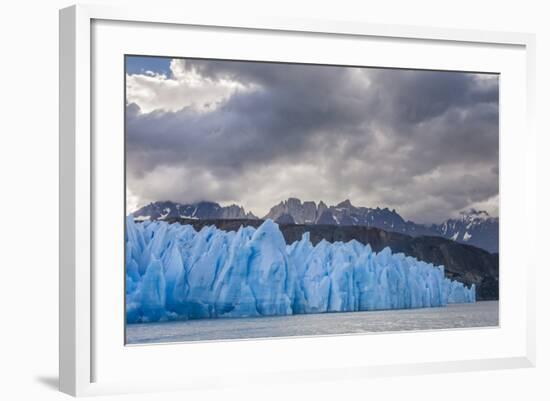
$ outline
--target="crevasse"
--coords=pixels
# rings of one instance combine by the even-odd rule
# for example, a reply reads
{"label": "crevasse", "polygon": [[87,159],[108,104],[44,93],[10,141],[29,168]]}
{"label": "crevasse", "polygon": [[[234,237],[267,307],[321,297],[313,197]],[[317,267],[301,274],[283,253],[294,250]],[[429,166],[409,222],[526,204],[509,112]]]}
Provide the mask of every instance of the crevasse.
{"label": "crevasse", "polygon": [[306,232],[300,241],[287,245],[277,224],[268,219],[258,228],[242,227],[236,232],[226,232],[211,226],[196,232],[191,225],[170,224],[159,221],[136,223],[130,214],[126,226],[126,315],[128,323],[224,317],[239,317],[412,308],[444,306],[450,303],[475,302],[475,286],[465,287],[462,283],[444,278],[444,266],[436,266],[399,253],[392,253],[389,247],[378,253],[357,241],[330,243],[324,240],[313,246]]}

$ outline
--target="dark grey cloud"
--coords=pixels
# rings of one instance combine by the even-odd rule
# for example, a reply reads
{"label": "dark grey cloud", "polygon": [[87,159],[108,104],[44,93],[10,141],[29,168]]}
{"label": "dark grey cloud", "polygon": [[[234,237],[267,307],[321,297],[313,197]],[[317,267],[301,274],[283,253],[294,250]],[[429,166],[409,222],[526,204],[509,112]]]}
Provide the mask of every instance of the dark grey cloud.
{"label": "dark grey cloud", "polygon": [[141,113],[137,104],[127,105],[127,173],[129,190],[142,202],[164,199],[187,202],[205,199],[221,202],[238,202],[260,214],[266,213],[268,207],[289,195],[332,203],[349,197],[357,205],[394,207],[407,218],[429,222],[443,219],[473,205],[487,206],[498,213],[498,76],[463,73],[218,61],[185,60],[185,68],[214,83],[237,82],[240,88],[205,112],[188,105],[175,112],[159,109],[149,113]]}

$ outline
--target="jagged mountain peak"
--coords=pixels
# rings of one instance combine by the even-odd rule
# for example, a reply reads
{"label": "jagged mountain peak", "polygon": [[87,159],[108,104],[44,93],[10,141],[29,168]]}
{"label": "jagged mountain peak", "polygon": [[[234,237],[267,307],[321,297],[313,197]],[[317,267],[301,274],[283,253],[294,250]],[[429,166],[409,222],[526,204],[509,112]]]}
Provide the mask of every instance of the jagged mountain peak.
{"label": "jagged mountain peak", "polygon": [[494,218],[487,211],[483,210],[477,210],[473,208],[466,210],[460,212],[459,214],[461,219],[465,221],[469,221],[478,219],[481,220],[485,220]]}
{"label": "jagged mountain peak", "polygon": [[268,213],[262,219],[271,219],[278,222],[283,222],[287,223],[293,221],[298,224],[314,224],[318,218],[318,213],[322,208],[320,204],[318,207],[314,201],[307,201],[303,202],[298,198],[290,197],[287,199],[272,207]]}
{"label": "jagged mountain peak", "polygon": [[222,206],[216,202],[208,201],[201,201],[189,204],[184,204],[171,201],[159,201],[157,202],[152,202],[132,213],[137,220],[165,220],[171,218],[209,219],[258,219],[255,215],[250,212],[246,212],[243,207],[235,204],[227,206]]}
{"label": "jagged mountain peak", "polygon": [[336,207],[346,208],[350,208],[354,207],[349,199],[347,199],[343,201],[336,205]]}
{"label": "jagged mountain peak", "polygon": [[483,210],[469,209],[459,213],[459,217],[454,219],[449,219],[445,222],[439,225],[431,226],[442,236],[460,242],[476,246],[493,253],[499,251],[499,221],[498,217],[492,217],[488,212]]}

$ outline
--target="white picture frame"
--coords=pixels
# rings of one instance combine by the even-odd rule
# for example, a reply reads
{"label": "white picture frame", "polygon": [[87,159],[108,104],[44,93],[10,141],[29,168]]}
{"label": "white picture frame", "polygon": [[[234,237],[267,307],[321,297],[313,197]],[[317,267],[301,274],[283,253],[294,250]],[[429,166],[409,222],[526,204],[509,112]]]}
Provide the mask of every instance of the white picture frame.
{"label": "white picture frame", "polygon": [[[536,210],[532,201],[536,191],[535,168],[535,137],[532,127],[534,104],[534,35],[520,33],[491,32],[406,26],[377,25],[360,22],[303,20],[243,16],[239,19],[186,14],[185,10],[134,7],[118,8],[106,6],[79,5],[60,10],[60,369],[60,390],[74,396],[125,392],[207,388],[213,384],[244,384],[252,378],[258,382],[309,380],[348,377],[363,377],[535,366],[534,262],[529,244],[525,243],[523,255],[513,245],[513,229],[521,219],[535,225]],[[118,299],[116,274],[122,279],[122,270],[110,277],[96,271],[98,261],[117,261],[117,252],[100,251],[103,242],[122,236],[122,231],[103,231],[106,221],[123,221],[121,201],[114,209],[106,206],[101,194],[119,191],[114,198],[119,199],[125,190],[119,187],[123,169],[120,137],[97,140],[93,131],[113,123],[114,131],[124,135],[105,109],[116,110],[123,83],[122,74],[113,105],[96,101],[106,93],[107,86],[95,88],[91,81],[116,84],[114,75],[104,75],[96,59],[122,54],[127,36],[142,38],[141,47],[150,53],[155,41],[172,30],[188,27],[208,34],[215,31],[214,38],[262,34],[265,41],[273,41],[275,50],[282,47],[282,36],[296,40],[329,42],[334,38],[351,46],[362,40],[384,40],[386,45],[415,46],[414,50],[430,52],[435,45],[444,57],[426,64],[432,68],[470,70],[466,64],[453,64],[453,53],[476,51],[481,61],[488,48],[494,49],[494,57],[478,70],[502,73],[505,78],[501,101],[501,197],[501,245],[506,257],[501,256],[501,326],[495,329],[459,330],[394,334],[324,337],[296,340],[263,340],[185,345],[179,344],[125,348],[121,333]],[[409,345],[436,344],[446,339],[466,342],[476,338],[481,343],[468,352],[459,348],[452,354],[419,358],[419,354],[405,352]],[[178,360],[186,375],[184,380],[161,371],[147,373],[148,380],[134,376],[131,367],[141,360],[147,367],[172,358],[166,369]],[[207,359],[238,357],[244,361],[237,367],[228,364],[211,371],[199,363],[202,354]],[[379,53],[379,66],[418,67],[421,60],[411,60],[404,66],[402,56]],[[334,350],[344,347],[367,349],[373,347],[368,361],[359,352],[347,359],[339,358]],[[310,363],[292,363],[292,369],[287,369],[288,360],[280,357],[291,346],[297,357],[311,355]],[[383,353],[385,346],[402,344],[401,358]],[[260,364],[252,370],[244,365],[260,356],[271,364],[272,368]],[[271,58],[257,49],[248,54],[242,49],[242,57]],[[324,362],[314,358],[320,347],[328,351]],[[197,365],[182,367],[181,354]],[[170,43],[165,43],[160,54],[171,55]],[[106,296],[100,300],[93,296],[100,286]],[[108,317],[103,313],[111,305],[114,315]],[[113,174],[108,183],[103,178],[108,170]],[[507,267],[513,265],[521,265],[521,270]],[[477,65],[470,54],[470,66]],[[240,376],[231,376],[234,368]],[[110,37],[108,47],[104,39]]]}

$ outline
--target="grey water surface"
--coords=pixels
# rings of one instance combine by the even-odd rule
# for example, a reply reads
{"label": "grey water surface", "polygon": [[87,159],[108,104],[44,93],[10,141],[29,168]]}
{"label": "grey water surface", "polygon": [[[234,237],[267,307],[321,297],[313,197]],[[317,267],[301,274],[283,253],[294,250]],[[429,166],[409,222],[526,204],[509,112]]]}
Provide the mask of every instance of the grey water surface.
{"label": "grey water surface", "polygon": [[160,343],[177,342],[223,340],[325,335],[426,330],[499,326],[499,301],[481,301],[470,304],[457,304],[433,308],[337,313],[305,314],[299,315],[246,318],[227,318],[136,324],[129,324],[126,328],[126,344]]}

